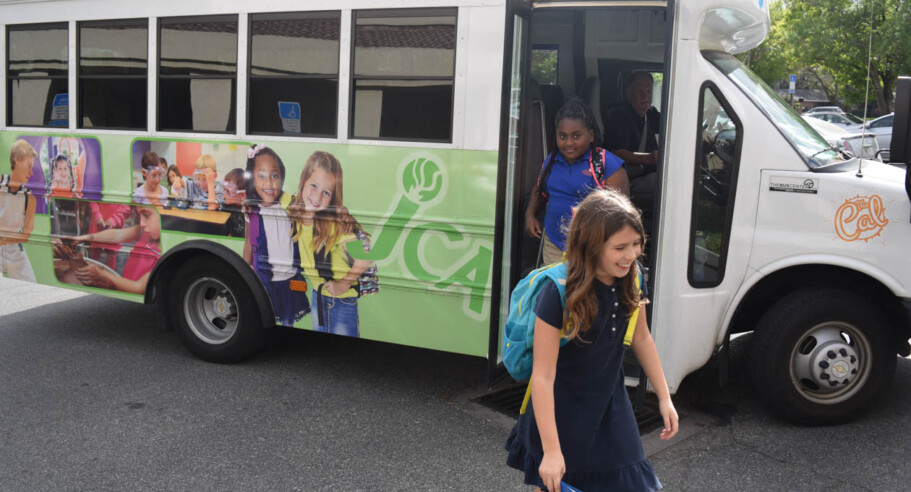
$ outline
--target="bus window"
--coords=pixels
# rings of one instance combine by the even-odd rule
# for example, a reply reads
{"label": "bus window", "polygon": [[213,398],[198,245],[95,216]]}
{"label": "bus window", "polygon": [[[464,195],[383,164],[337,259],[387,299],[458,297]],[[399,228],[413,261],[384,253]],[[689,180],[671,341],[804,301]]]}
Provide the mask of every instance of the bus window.
{"label": "bus window", "polygon": [[558,76],[559,56],[558,45],[533,45],[531,52],[530,77],[540,84],[558,85]]}
{"label": "bus window", "polygon": [[68,126],[68,29],[65,23],[7,26],[7,81],[7,123],[12,126],[51,126],[64,127]]}
{"label": "bus window", "polygon": [[697,287],[711,287],[719,285],[723,279],[726,254],[734,202],[734,195],[742,134],[742,126],[736,116],[718,97],[710,86],[704,86],[701,97],[701,109],[698,121],[701,129],[695,165],[696,178],[694,183],[689,266],[688,276],[690,284]]}
{"label": "bus window", "polygon": [[354,13],[354,47],[353,51],[351,133],[354,138],[438,141],[449,142],[452,138],[453,98],[456,33],[456,8],[439,9],[359,11]]}
{"label": "bus window", "polygon": [[250,134],[285,134],[336,137],[337,130],[340,12],[258,14],[250,16],[251,41],[250,45],[249,130]]}
{"label": "bus window", "polygon": [[159,117],[158,126],[160,130],[208,132],[234,132],[235,120],[237,40],[237,15],[223,16],[162,18],[160,22],[159,39],[159,94],[158,99]]}
{"label": "bus window", "polygon": [[147,92],[148,22],[146,18],[114,21],[82,22],[78,24],[79,36],[78,127],[83,128],[147,129]]}

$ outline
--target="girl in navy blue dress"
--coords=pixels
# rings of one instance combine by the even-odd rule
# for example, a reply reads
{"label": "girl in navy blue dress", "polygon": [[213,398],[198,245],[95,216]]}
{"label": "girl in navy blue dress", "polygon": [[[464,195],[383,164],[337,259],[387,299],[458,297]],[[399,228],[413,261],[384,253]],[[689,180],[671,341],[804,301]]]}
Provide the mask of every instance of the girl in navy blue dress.
{"label": "girl in navy blue dress", "polygon": [[[625,387],[622,368],[623,342],[629,314],[642,302],[634,283],[637,272],[636,260],[642,252],[645,236],[639,213],[626,196],[614,190],[598,190],[589,195],[579,206],[570,224],[567,240],[566,260],[568,268],[564,309],[556,285],[544,286],[537,302],[530,401],[525,414],[521,415],[507,442],[508,464],[525,472],[525,483],[537,486],[539,491],[558,492],[563,481],[585,492],[608,491],[648,491],[661,489],[661,485],[643,451],[637,425]],[[678,432],[678,419],[644,313],[639,313],[631,347],[657,395],[664,426],[659,438],[670,439]],[[560,347],[561,336],[570,341]]]}

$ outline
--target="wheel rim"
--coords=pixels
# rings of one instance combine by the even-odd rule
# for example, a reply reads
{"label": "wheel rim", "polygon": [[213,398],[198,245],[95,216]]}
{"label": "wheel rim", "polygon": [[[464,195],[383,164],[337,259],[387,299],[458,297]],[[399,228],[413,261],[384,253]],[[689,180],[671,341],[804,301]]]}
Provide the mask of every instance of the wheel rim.
{"label": "wheel rim", "polygon": [[183,305],[184,316],[191,331],[203,342],[215,345],[225,343],[236,333],[238,325],[238,313],[237,302],[231,290],[220,281],[209,277],[203,277],[193,282],[187,289]]}
{"label": "wheel rim", "polygon": [[872,348],[870,342],[862,331],[852,324],[841,322],[826,322],[810,328],[798,340],[790,357],[790,374],[793,385],[804,398],[814,403],[828,405],[840,403],[856,395],[869,379],[872,365]]}

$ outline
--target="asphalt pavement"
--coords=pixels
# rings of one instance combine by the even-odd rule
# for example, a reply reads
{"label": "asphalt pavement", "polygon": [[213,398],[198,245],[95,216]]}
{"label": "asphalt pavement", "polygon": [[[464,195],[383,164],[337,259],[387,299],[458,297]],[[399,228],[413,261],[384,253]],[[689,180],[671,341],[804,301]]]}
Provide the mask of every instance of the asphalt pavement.
{"label": "asphalt pavement", "polygon": [[[287,329],[274,330],[263,353],[243,364],[221,365],[202,362],[185,351],[174,334],[160,331],[154,307],[4,279],[0,283],[0,491],[78,490],[468,490],[527,490],[519,473],[505,466],[503,444],[514,420],[471,401],[485,391],[484,359]],[[911,395],[902,390],[911,382],[911,360],[900,359],[892,391],[868,416],[850,425],[822,428],[797,428],[768,417],[750,391],[742,361],[750,340],[747,336],[734,341],[731,383],[721,389],[710,366],[687,379],[676,399],[681,416],[681,435],[670,443],[657,440],[657,431],[643,437],[646,449],[667,491],[907,490],[911,472],[906,463],[911,440],[905,431]]]}

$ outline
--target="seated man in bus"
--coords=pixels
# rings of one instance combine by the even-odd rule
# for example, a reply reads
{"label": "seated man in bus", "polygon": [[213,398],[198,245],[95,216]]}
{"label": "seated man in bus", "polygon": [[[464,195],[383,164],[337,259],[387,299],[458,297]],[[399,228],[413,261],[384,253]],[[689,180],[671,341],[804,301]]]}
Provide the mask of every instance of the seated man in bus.
{"label": "seated man in bus", "polygon": [[626,84],[626,101],[612,112],[605,124],[604,147],[625,161],[631,183],[630,190],[632,196],[654,193],[656,182],[655,172],[657,163],[658,137],[660,114],[652,105],[653,81],[651,74],[645,71],[632,72]]}

